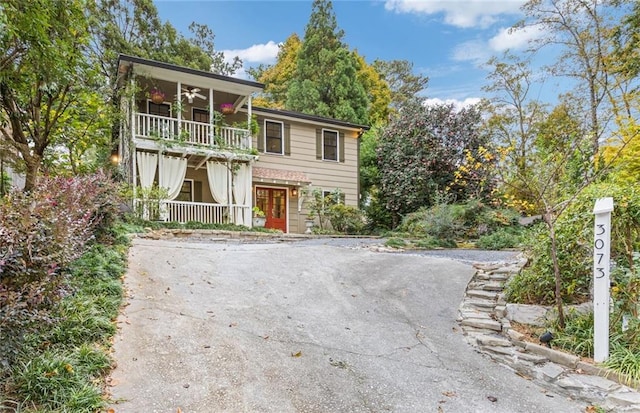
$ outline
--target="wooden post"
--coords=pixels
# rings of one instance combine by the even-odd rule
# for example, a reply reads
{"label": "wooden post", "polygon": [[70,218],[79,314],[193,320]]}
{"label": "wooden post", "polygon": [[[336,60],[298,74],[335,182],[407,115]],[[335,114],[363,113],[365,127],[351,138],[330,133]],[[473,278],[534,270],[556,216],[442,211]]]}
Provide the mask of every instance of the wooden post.
{"label": "wooden post", "polygon": [[609,356],[609,326],[610,292],[610,253],[611,231],[611,212],[614,210],[612,197],[598,199],[595,204],[593,212],[595,214],[594,233],[594,263],[593,268],[594,300],[594,362],[604,362]]}

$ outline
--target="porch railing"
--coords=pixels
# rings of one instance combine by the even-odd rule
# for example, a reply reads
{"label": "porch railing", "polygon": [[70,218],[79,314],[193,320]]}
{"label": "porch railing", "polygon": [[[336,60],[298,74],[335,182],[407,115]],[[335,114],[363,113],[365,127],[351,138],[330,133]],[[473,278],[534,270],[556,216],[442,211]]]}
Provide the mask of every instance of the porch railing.
{"label": "porch railing", "polygon": [[186,120],[179,120],[172,118],[141,113],[135,113],[134,118],[134,129],[136,137],[150,139],[160,139],[171,143],[222,149],[232,149],[251,150],[251,136],[249,130]]}
{"label": "porch railing", "polygon": [[134,210],[138,216],[146,220],[154,221],[175,222],[184,223],[194,221],[209,224],[236,224],[251,227],[251,207],[244,205],[226,205],[214,203],[189,202],[179,201],[169,201],[134,199]]}

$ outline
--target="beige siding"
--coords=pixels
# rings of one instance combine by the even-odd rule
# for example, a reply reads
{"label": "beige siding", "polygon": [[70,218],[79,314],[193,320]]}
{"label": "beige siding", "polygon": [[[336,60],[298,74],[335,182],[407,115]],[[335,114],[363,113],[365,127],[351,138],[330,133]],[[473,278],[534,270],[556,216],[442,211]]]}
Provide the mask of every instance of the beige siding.
{"label": "beige siding", "polygon": [[[345,194],[345,204],[354,206],[358,205],[358,139],[356,131],[343,129],[333,126],[325,126],[325,128],[339,131],[344,133],[345,140],[344,149],[344,162],[326,161],[316,158],[316,130],[323,126],[296,122],[284,121],[290,125],[290,148],[291,152],[289,156],[261,152],[255,166],[260,167],[304,172],[314,188],[321,188],[326,191],[331,191],[338,188]],[[289,232],[305,232],[304,220],[307,210],[304,202],[301,213],[298,213],[298,199],[289,196]],[[258,119],[261,126],[265,118],[260,116]],[[279,121],[277,117],[265,117],[270,120]],[[254,138],[253,147],[258,147],[256,138]]]}

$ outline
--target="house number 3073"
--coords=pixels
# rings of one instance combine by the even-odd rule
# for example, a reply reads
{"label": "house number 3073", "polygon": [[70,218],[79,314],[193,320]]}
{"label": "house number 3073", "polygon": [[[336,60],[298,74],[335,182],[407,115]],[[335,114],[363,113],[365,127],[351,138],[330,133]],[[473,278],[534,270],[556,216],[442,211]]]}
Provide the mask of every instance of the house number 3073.
{"label": "house number 3073", "polygon": [[596,237],[594,242],[594,246],[596,251],[595,255],[596,257],[595,263],[596,267],[596,272],[595,277],[598,279],[605,277],[605,267],[602,266],[605,255],[604,249],[606,244],[605,240],[607,229],[605,228],[605,224],[596,224]]}

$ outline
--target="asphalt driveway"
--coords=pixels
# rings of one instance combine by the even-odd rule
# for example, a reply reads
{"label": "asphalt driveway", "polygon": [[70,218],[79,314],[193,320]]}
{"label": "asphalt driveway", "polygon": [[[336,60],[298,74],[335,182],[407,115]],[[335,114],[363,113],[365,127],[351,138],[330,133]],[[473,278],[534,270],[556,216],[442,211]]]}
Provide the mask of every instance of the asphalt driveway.
{"label": "asphalt driveway", "polygon": [[457,310],[473,271],[470,266],[456,261],[425,256],[386,253],[307,242],[254,244],[235,241],[201,242],[135,239],[130,252],[129,269],[125,279],[129,305],[124,309],[114,347],[117,366],[112,375],[112,397],[119,401],[112,406],[116,412],[540,412],[583,412],[585,406],[544,390],[478,353],[467,344],[456,323]]}

